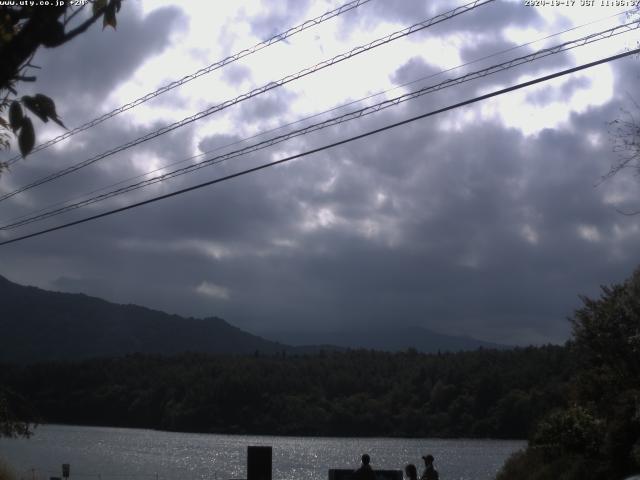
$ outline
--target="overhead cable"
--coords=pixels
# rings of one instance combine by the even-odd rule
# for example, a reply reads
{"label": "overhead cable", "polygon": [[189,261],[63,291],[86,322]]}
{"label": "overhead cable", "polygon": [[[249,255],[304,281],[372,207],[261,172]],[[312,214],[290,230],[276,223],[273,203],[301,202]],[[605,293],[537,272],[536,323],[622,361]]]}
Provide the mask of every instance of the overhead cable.
{"label": "overhead cable", "polygon": [[6,245],[91,221],[179,195],[239,177],[271,167],[361,139],[432,116],[520,89],[612,61],[640,53],[640,48],[629,51],[541,77],[509,87],[505,88],[416,116],[379,128],[304,152],[286,157],[279,160],[267,163],[222,177],[202,183],[167,194],[158,196],[139,202],[74,221],[1,242],[0,246]]}
{"label": "overhead cable", "polygon": [[[253,46],[236,53],[161,87],[111,111],[66,132],[33,148],[31,154],[45,149],[76,134],[93,127],[117,115],[133,108],[175,88],[185,84],[195,79],[212,72],[274,44],[286,39],[309,28],[314,27],[330,19],[357,8],[372,0],[352,0],[335,9],[326,12],[319,16],[305,21]],[[17,155],[6,161],[7,165],[11,165],[21,159],[23,155]]]}
{"label": "overhead cable", "polygon": [[382,95],[444,74],[492,58],[496,57],[569,32],[625,14],[635,11],[631,9],[626,11],[622,11],[588,22],[578,25],[505,49],[463,63],[392,87],[339,105],[278,126],[252,135],[191,156],[183,159],[165,164],[152,170],[123,179],[111,184],[103,186],[70,199],[59,201],[42,208],[9,219],[2,223],[12,223],[50,210],[55,207],[75,202],[94,194],[112,189],[122,184],[148,176],[174,166],[179,165],[230,147],[241,144],[296,124],[301,123]]}
{"label": "overhead cable", "polygon": [[422,30],[449,19],[472,10],[486,4],[494,2],[496,0],[474,0],[474,1],[429,19],[375,40],[365,45],[356,47],[346,53],[341,54],[295,73],[260,87],[233,99],[214,106],[131,141],[71,166],[41,178],[13,191],[0,196],[0,201],[3,201],[25,191],[69,174],[105,158],[182,127],[241,102],[274,89],[323,69],[354,57],[360,54]]}
{"label": "overhead cable", "polygon": [[160,182],[168,179],[191,173],[202,168],[221,163],[227,160],[255,152],[303,135],[363,117],[431,93],[513,68],[517,66],[608,38],[637,29],[640,25],[640,20],[595,33],[498,64],[429,86],[365,107],[253,144],[227,153],[150,178],[68,205],[1,226],[0,230],[8,230],[46,219],[117,196],[137,190]]}

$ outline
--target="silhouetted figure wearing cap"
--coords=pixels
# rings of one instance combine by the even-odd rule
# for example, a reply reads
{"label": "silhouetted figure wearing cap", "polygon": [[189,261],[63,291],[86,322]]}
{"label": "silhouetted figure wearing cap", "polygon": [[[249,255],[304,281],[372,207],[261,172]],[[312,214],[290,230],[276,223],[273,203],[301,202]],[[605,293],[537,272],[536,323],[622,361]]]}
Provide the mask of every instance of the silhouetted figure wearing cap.
{"label": "silhouetted figure wearing cap", "polygon": [[407,464],[405,468],[405,473],[407,480],[418,480],[417,477],[417,469],[415,465],[413,464]]}
{"label": "silhouetted figure wearing cap", "polygon": [[358,469],[354,471],[353,476],[352,475],[353,480],[376,480],[375,474],[370,464],[370,456],[367,454],[363,454],[361,458],[361,465]]}
{"label": "silhouetted figure wearing cap", "polygon": [[421,480],[439,480],[439,475],[437,471],[433,466],[434,458],[431,454],[429,454],[422,457],[424,461],[425,465],[425,469],[420,479]]}

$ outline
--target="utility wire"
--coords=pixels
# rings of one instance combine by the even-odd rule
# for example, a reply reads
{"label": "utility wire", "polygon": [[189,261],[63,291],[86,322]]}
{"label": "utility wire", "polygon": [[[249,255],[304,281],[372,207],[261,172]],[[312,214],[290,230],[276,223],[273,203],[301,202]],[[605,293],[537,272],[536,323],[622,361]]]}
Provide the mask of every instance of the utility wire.
{"label": "utility wire", "polygon": [[[205,75],[281,41],[286,39],[309,28],[314,27],[330,19],[357,8],[372,0],[353,0],[335,9],[328,11],[317,17],[309,19],[298,25],[291,28],[253,46],[236,53],[159,88],[86,123],[81,125],[37,146],[31,150],[31,154],[45,149],[76,134],[93,127],[119,114],[131,109],[156,97],[177,87],[185,84],[201,76]],[[19,153],[7,161],[7,165],[11,165],[23,158]]]}
{"label": "utility wire", "polygon": [[355,47],[347,53],[343,53],[293,74],[287,76],[232,99],[211,107],[198,113],[114,148],[28,184],[13,191],[0,196],[0,202],[25,191],[69,174],[105,158],[189,124],[236,104],[316,72],[327,67],[331,66],[378,47],[407,36],[454,17],[472,10],[486,4],[494,2],[496,0],[475,0],[469,3],[429,19],[375,40],[365,45]]}
{"label": "utility wire", "polygon": [[[390,88],[343,104],[276,127],[215,148],[174,162],[169,163],[150,171],[130,177],[83,194],[72,199],[56,202],[46,207],[6,220],[7,223],[13,222],[45,212],[55,207],[77,201],[90,195],[107,190],[130,181],[145,177],[166,169],[213,153],[254,139],[285,128],[347,107],[407,86],[412,85],[479,62],[491,58],[567,33],[623,14],[627,14],[636,11],[633,9],[623,11],[551,34],[546,36],[493,53],[467,62]],[[6,225],[0,229],[9,229],[10,225]]]}
{"label": "utility wire", "polygon": [[595,33],[495,65],[455,78],[446,80],[434,85],[424,87],[418,90],[398,96],[394,98],[307,126],[209,159],[204,161],[169,172],[114,190],[56,209],[1,226],[0,230],[8,230],[49,218],[120,195],[140,189],[168,179],[194,172],[202,168],[221,163],[227,160],[258,151],[302,135],[360,118],[420,97],[424,95],[513,68],[542,58],[628,32],[638,28],[640,20]]}
{"label": "utility wire", "polygon": [[95,215],[15,238],[0,243],[1,246],[13,243],[101,218],[179,195],[229,180],[300,158],[364,138],[435,115],[520,89],[615,60],[640,53],[640,48],[638,48],[575,67],[521,83],[435,110],[398,122],[310,150],[286,157],[276,161],[267,163],[222,177],[173,192]]}

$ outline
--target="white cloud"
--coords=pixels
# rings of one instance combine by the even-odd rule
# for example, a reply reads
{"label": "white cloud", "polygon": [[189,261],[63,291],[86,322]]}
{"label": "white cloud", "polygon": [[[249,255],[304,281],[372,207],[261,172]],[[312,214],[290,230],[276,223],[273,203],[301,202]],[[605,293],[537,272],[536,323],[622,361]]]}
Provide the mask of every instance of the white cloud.
{"label": "white cloud", "polygon": [[525,240],[529,243],[533,245],[537,245],[539,241],[539,236],[535,229],[529,224],[525,224],[521,230],[521,234]]}
{"label": "white cloud", "polygon": [[596,243],[601,241],[601,235],[597,227],[593,225],[578,225],[578,233],[581,238],[587,241]]}
{"label": "white cloud", "polygon": [[220,300],[230,300],[230,292],[228,288],[207,281],[203,281],[196,289],[196,292],[202,295]]}

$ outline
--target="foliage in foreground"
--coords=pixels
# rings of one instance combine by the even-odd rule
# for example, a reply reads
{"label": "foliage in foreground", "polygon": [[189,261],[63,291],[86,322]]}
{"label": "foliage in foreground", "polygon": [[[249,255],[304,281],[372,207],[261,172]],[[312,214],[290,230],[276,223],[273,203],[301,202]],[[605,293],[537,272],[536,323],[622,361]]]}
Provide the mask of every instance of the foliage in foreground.
{"label": "foliage in foreground", "polygon": [[578,374],[571,384],[569,406],[551,413],[539,423],[531,437],[527,450],[512,457],[498,476],[498,480],[616,480],[628,475],[640,472],[640,268],[623,284],[603,288],[601,297],[597,300],[583,298],[584,306],[576,312],[572,320],[574,337],[570,347],[578,363]]}
{"label": "foliage in foreground", "polygon": [[516,438],[526,438],[533,423],[551,409],[560,406],[567,395],[564,387],[573,373],[566,348],[549,346],[505,351],[484,350],[451,354],[390,353],[367,351],[336,352],[309,356],[219,356],[192,354],[169,357],[143,355],[69,363],[50,363],[26,366],[6,365],[0,368],[0,384],[5,383],[31,400],[44,422],[138,427],[186,431],[299,435]]}
{"label": "foliage in foreground", "polygon": [[11,390],[5,387],[0,383],[0,438],[5,437],[11,438],[20,437],[25,437],[27,438],[33,434],[33,429],[35,425],[33,412],[28,401],[24,398]]}
{"label": "foliage in foreground", "polygon": [[16,480],[16,476],[14,471],[13,470],[4,460],[0,459],[0,480]]}
{"label": "foliage in foreground", "polygon": [[[45,6],[34,2],[1,2],[0,7],[0,95],[0,150],[9,148],[12,133],[16,136],[21,155],[25,158],[33,149],[36,139],[33,123],[27,112],[33,114],[45,123],[51,120],[65,128],[57,113],[54,101],[47,96],[40,93],[31,96],[25,95],[18,98],[18,84],[36,81],[36,77],[29,73],[36,67],[30,63],[39,47],[54,48],[63,45],[86,31],[89,27],[102,18],[104,26],[117,27],[116,13],[121,9],[122,0],[90,0],[77,2],[62,1],[50,2]],[[77,16],[90,5],[92,10],[84,16]],[[0,172],[8,167],[5,163],[0,162]]]}

